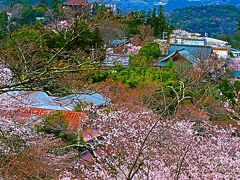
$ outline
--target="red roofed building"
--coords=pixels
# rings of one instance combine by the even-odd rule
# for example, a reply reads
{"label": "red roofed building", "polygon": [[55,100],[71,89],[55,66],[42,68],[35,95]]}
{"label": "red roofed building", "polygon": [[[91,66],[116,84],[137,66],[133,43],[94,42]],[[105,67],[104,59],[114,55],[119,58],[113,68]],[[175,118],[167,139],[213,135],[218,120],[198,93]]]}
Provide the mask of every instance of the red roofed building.
{"label": "red roofed building", "polygon": [[[20,108],[22,109],[6,110],[0,109],[0,115],[1,117],[12,118],[17,118],[17,120],[23,120],[29,118],[33,116],[43,117],[54,111],[56,111],[51,109],[31,108]],[[87,121],[87,114],[83,112],[77,112],[65,111],[61,111],[59,112],[63,112],[66,117],[66,119],[69,123],[68,128],[69,130],[73,130],[79,128],[80,124],[78,123],[83,123]]]}

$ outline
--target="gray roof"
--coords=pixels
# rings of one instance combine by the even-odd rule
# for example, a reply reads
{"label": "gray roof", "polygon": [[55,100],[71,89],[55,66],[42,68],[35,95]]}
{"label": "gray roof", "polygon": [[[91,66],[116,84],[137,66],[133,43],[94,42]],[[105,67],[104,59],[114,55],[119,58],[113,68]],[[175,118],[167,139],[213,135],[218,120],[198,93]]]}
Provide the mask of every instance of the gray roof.
{"label": "gray roof", "polygon": [[159,60],[156,64],[156,66],[158,66],[162,67],[166,65],[168,60],[170,59],[177,54],[178,54],[190,63],[193,64],[198,62],[199,60],[200,62],[200,59],[196,57],[184,49],[180,49],[182,50],[178,50],[169,55],[163,59]]}
{"label": "gray roof", "polygon": [[8,107],[8,106],[12,107],[16,107],[35,108],[49,109],[56,110],[66,110],[65,108],[60,106],[54,101],[55,97],[49,96],[44,92],[38,91],[9,91],[11,92],[7,92],[0,95],[0,106],[3,106]]}
{"label": "gray roof", "polygon": [[101,94],[89,91],[89,92],[74,94],[60,98],[56,98],[55,101],[56,102],[61,106],[69,110],[73,110],[76,105],[81,102],[86,102],[92,104],[94,106],[99,107],[104,106],[108,104],[109,104],[110,100],[102,96]]}
{"label": "gray roof", "polygon": [[181,58],[182,57],[188,61],[193,64],[194,63],[198,63],[196,62],[200,61],[200,59],[194,55],[193,55],[189,52],[184,49],[177,52],[180,54]]}
{"label": "gray roof", "polygon": [[0,95],[0,106],[8,107],[12,107],[12,108],[16,107],[35,108],[47,109],[58,110],[65,110],[72,111],[76,105],[80,102],[87,102],[93,105],[98,107],[107,105],[108,104],[110,100],[106,98],[105,98],[100,94],[93,92],[86,92],[82,93],[74,94],[60,98],[49,96],[45,92],[37,91],[9,91],[11,92],[4,93]]}
{"label": "gray roof", "polygon": [[117,39],[115,40],[111,40],[110,43],[110,47],[115,47],[129,43],[129,40],[127,39]]}
{"label": "gray roof", "polygon": [[208,59],[210,56],[212,52],[212,47],[206,46],[191,45],[177,44],[171,44],[168,50],[168,55],[173,54],[175,52],[183,49],[187,51],[192,55],[199,59]]}
{"label": "gray roof", "polygon": [[127,67],[129,64],[129,57],[128,55],[116,54],[107,54],[105,60],[104,60],[102,65],[111,67],[117,64],[119,64],[123,66],[123,67]]}

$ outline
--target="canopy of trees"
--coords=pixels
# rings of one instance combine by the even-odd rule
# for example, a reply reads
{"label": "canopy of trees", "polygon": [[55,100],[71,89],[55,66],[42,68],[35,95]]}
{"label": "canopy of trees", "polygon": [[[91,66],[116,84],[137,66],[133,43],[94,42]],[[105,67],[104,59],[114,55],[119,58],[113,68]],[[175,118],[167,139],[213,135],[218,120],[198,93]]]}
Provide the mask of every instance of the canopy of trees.
{"label": "canopy of trees", "polygon": [[221,6],[204,6],[198,7],[196,6],[188,7],[177,9],[168,13],[167,16],[168,21],[172,24],[177,28],[181,28],[187,30],[191,32],[195,32],[200,33],[203,35],[208,32],[209,36],[215,36],[221,34],[231,34],[236,30],[236,26],[238,21],[239,18],[240,20],[240,11],[238,7],[227,5],[223,5]]}

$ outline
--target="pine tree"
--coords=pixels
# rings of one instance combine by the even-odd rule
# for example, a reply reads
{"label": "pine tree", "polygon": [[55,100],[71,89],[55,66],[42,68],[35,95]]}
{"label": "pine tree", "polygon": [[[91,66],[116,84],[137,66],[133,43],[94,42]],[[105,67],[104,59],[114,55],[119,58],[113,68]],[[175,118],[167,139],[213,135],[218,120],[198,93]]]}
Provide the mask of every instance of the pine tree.
{"label": "pine tree", "polygon": [[140,23],[142,26],[145,22],[145,18],[146,14],[145,11],[141,10],[143,11],[141,11],[138,13],[138,17],[140,21]]}
{"label": "pine tree", "polygon": [[116,17],[120,19],[121,17],[122,19],[122,13],[121,9],[118,8],[117,10]]}
{"label": "pine tree", "polygon": [[146,18],[145,20],[147,25],[151,25],[152,23],[152,14],[150,10],[146,15],[145,19]]}
{"label": "pine tree", "polygon": [[98,49],[99,48],[103,45],[103,39],[101,37],[101,33],[99,28],[95,28],[94,33],[93,31],[94,35],[94,39],[95,45]]}
{"label": "pine tree", "polygon": [[158,18],[157,16],[158,20],[158,35],[161,36],[162,36],[164,31],[166,30],[167,26],[166,20],[164,14],[163,10],[163,6],[161,4],[159,7],[158,14]]}
{"label": "pine tree", "polygon": [[6,37],[7,28],[8,20],[7,12],[6,11],[2,11],[1,13],[0,11],[0,39],[4,38],[5,37]]}
{"label": "pine tree", "polygon": [[172,25],[167,24],[166,27],[165,32],[166,30],[167,36],[168,41],[170,37],[170,35],[171,35],[174,28]]}
{"label": "pine tree", "polygon": [[23,4],[25,8],[28,8],[30,5],[30,1],[28,0],[23,0]]}
{"label": "pine tree", "polygon": [[48,4],[47,0],[38,0],[38,4],[41,6],[48,6]]}
{"label": "pine tree", "polygon": [[154,7],[152,15],[152,21],[151,26],[152,26],[154,31],[154,35],[157,36],[158,34],[158,29],[159,31],[158,24],[158,18],[156,14],[156,10]]}
{"label": "pine tree", "polygon": [[60,1],[61,0],[52,0],[52,8],[54,12],[58,14],[59,12],[58,5],[59,7]]}
{"label": "pine tree", "polygon": [[237,23],[237,32],[240,32],[240,18]]}

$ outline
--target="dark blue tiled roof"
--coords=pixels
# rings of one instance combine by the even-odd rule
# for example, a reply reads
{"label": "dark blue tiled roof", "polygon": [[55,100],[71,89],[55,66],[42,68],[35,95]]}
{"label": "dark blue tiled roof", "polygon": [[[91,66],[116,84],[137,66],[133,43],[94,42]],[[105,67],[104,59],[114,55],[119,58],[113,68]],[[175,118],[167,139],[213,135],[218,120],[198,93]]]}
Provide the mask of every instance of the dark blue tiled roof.
{"label": "dark blue tiled roof", "polygon": [[168,55],[169,55],[175,52],[183,49],[190,53],[192,55],[199,59],[205,59],[209,58],[212,52],[212,48],[208,46],[202,46],[192,45],[176,44],[171,44],[168,50]]}
{"label": "dark blue tiled roof", "polygon": [[84,92],[86,93],[82,93],[74,94],[60,98],[54,100],[62,106],[68,109],[73,110],[76,105],[81,102],[87,102],[97,107],[99,107],[104,106],[108,104],[110,100],[102,96],[101,94],[93,92]]}
{"label": "dark blue tiled roof", "polygon": [[185,50],[181,50],[177,52],[180,54],[181,58],[182,57],[188,61],[193,64],[193,63],[197,63],[200,59],[188,52],[188,51]]}
{"label": "dark blue tiled roof", "polygon": [[196,57],[184,49],[183,49],[176,51],[173,53],[169,55],[163,59],[158,61],[156,64],[156,66],[158,66],[162,67],[166,65],[168,60],[172,58],[173,56],[177,54],[177,53],[187,61],[192,64],[197,63],[200,59]]}
{"label": "dark blue tiled roof", "polygon": [[240,78],[240,71],[232,71],[232,75],[231,73],[232,77],[236,78]]}
{"label": "dark blue tiled roof", "polygon": [[110,46],[113,47],[114,47],[128,43],[130,41],[127,39],[122,39],[120,40],[111,40],[110,42]]}

